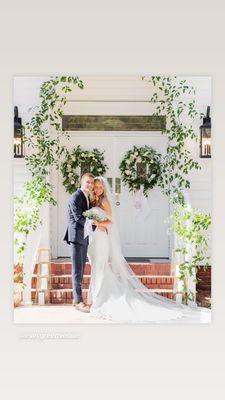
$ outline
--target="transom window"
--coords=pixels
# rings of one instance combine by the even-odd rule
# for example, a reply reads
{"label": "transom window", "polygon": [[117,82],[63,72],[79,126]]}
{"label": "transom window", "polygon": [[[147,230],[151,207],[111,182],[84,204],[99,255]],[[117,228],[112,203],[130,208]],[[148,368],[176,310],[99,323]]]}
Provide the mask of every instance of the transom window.
{"label": "transom window", "polygon": [[62,115],[62,129],[66,131],[161,131],[165,130],[166,126],[166,116],[157,116],[123,115]]}

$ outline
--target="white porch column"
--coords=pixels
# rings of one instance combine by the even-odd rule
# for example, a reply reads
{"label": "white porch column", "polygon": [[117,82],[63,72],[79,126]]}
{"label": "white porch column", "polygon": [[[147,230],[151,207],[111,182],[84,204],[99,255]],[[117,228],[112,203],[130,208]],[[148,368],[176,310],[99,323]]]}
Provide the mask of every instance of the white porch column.
{"label": "white porch column", "polygon": [[49,203],[42,206],[40,213],[41,219],[43,224],[39,226],[36,231],[31,231],[27,238],[27,243],[25,252],[24,256],[23,271],[25,273],[23,281],[24,281],[25,287],[23,290],[23,302],[22,304],[27,306],[32,305],[31,294],[31,290],[32,276],[34,272],[35,265],[37,261],[38,251],[40,247],[45,247],[50,248],[50,232],[49,225],[50,221],[49,210]]}
{"label": "white porch column", "polygon": [[175,252],[175,248],[176,249],[180,247],[180,241],[177,235],[175,233],[174,238],[174,248],[172,252],[172,258],[173,274],[175,275],[176,279],[174,287],[176,292],[175,299],[176,297],[176,302],[178,305],[182,304],[182,303],[183,281],[179,279],[180,275],[179,264],[182,262],[183,256],[182,254]]}
{"label": "white porch column", "polygon": [[22,304],[26,306],[32,305],[31,292],[31,287],[32,277],[37,257],[38,250],[40,243],[42,231],[42,227],[40,227],[35,231],[30,232],[27,238],[27,243],[25,252],[24,257],[23,268],[24,276],[23,281],[25,285],[25,286],[23,290],[23,300]]}
{"label": "white porch column", "polygon": [[[187,290],[189,294],[191,292],[193,295],[193,300],[188,300],[187,302],[189,306],[193,307],[197,307],[196,298],[196,273],[194,270],[193,275],[194,276],[190,276],[190,274],[187,274]],[[190,247],[188,250],[188,253],[185,258],[186,261],[191,262],[192,258],[192,252]]]}
{"label": "white porch column", "polygon": [[40,214],[42,222],[42,233],[40,243],[40,247],[50,248],[50,205],[49,203],[45,203],[42,207]]}

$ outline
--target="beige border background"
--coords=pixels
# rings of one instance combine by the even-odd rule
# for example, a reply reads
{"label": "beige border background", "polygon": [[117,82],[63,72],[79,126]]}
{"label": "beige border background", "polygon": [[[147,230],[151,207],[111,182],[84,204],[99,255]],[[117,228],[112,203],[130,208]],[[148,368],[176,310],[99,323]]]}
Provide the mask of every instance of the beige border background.
{"label": "beige border background", "polygon": [[[10,2],[1,3],[0,26],[1,55],[0,70],[0,145],[1,157],[0,180],[1,184],[0,231],[1,266],[0,271],[0,316],[1,320],[0,341],[2,391],[6,390],[4,398],[31,399],[60,398],[105,399],[125,398],[130,399],[144,398],[171,399],[204,399],[221,398],[225,384],[225,291],[225,264],[224,260],[225,240],[225,97],[224,11],[221,1],[216,0],[208,4],[202,0],[185,2],[177,1],[163,2],[116,0],[112,1],[100,0],[82,2],[67,0],[57,3],[51,0],[34,2],[23,0],[14,3]],[[38,75],[58,73],[99,74],[161,74],[210,75],[213,79],[213,106],[212,113],[213,135],[213,321],[211,326],[83,326],[75,327],[17,326],[13,325],[12,312],[12,187],[13,183],[12,172],[12,88],[14,75]],[[20,339],[23,334],[47,333],[54,335],[60,332],[78,335],[77,340],[49,339]]]}

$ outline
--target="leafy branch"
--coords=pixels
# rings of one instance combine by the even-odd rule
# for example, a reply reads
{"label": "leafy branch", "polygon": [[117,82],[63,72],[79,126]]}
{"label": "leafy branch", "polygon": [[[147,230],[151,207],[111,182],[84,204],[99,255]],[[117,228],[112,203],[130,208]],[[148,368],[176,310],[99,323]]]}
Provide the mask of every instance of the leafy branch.
{"label": "leafy branch", "polygon": [[[56,200],[52,197],[53,188],[47,180],[48,175],[52,166],[58,169],[60,165],[61,158],[67,151],[66,147],[61,144],[61,139],[63,136],[68,138],[68,133],[61,130],[61,118],[63,114],[63,109],[67,102],[67,94],[72,91],[72,86],[76,86],[82,90],[84,86],[83,83],[78,77],[68,76],[57,76],[51,78],[43,83],[40,88],[40,97],[41,101],[40,105],[32,109],[34,114],[29,122],[25,123],[25,142],[29,153],[25,158],[26,164],[31,174],[32,179],[26,182],[24,193],[20,196],[15,197],[14,219],[15,241],[17,252],[20,262],[22,262],[28,234],[31,230],[36,230],[42,222],[40,215],[41,206],[46,202],[56,205]],[[52,138],[49,132],[49,126],[54,127],[55,137]]]}
{"label": "leafy branch", "polygon": [[197,209],[193,209],[186,204],[175,204],[173,215],[170,216],[169,221],[170,223],[169,230],[175,232],[181,240],[182,245],[174,250],[175,252],[181,255],[182,260],[179,264],[180,279],[183,283],[184,288],[183,292],[187,299],[193,299],[193,293],[188,291],[187,280],[187,274],[191,277],[195,276],[199,268],[209,266],[209,256],[207,255],[208,247],[208,230],[211,224],[211,216],[202,212]]}
{"label": "leafy branch", "polygon": [[[66,147],[61,144],[62,136],[69,138],[67,132],[63,131],[61,127],[61,120],[63,113],[63,109],[67,102],[67,98],[66,94],[72,91],[72,85],[78,86],[82,90],[84,86],[83,83],[78,77],[66,76],[56,77],[51,78],[43,83],[40,88],[40,95],[41,103],[34,115],[29,122],[26,123],[25,141],[27,145],[33,152],[25,157],[26,163],[32,174],[32,176],[46,176],[49,172],[49,167],[54,165],[58,170],[61,158],[66,151]],[[55,128],[55,136],[53,139],[49,132],[49,125]]]}
{"label": "leafy branch", "polygon": [[[199,170],[201,168],[198,162],[194,160],[190,152],[186,147],[186,139],[198,140],[198,136],[194,130],[193,125],[194,120],[198,117],[202,118],[202,114],[196,110],[196,99],[192,97],[195,95],[195,88],[187,84],[187,80],[178,80],[177,77],[153,76],[149,78],[141,77],[148,80],[156,89],[149,101],[156,104],[154,115],[159,116],[166,115],[166,126],[162,133],[168,135],[168,141],[167,152],[163,159],[162,168],[161,180],[159,184],[165,194],[171,196],[172,202],[184,202],[183,193],[183,189],[190,188],[190,182],[188,178],[188,174],[192,169]],[[185,116],[190,119],[191,124],[185,124],[181,119]],[[191,98],[189,101],[184,101],[184,95]]]}

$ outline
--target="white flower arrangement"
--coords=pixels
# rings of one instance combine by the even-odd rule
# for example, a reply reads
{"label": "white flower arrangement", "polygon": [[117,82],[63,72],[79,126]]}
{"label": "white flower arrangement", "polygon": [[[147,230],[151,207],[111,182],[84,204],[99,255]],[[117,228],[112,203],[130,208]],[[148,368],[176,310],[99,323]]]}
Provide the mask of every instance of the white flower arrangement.
{"label": "white flower arrangement", "polygon": [[67,152],[67,154],[60,168],[63,176],[63,184],[68,192],[72,194],[80,185],[80,172],[84,165],[89,167],[89,172],[96,176],[100,174],[103,176],[108,168],[104,161],[104,153],[95,148],[91,151],[85,150],[78,146],[72,150],[71,153]]}
{"label": "white flower arrangement", "polygon": [[83,211],[83,216],[84,216],[89,219],[91,220],[95,220],[99,222],[101,222],[107,220],[104,216],[99,214],[101,213],[99,213],[95,210],[89,209],[91,210],[88,210],[84,212]]}
{"label": "white flower arrangement", "polygon": [[[119,167],[121,172],[122,180],[131,192],[135,192],[143,186],[143,192],[146,197],[149,192],[154,186],[158,184],[161,174],[161,156],[156,150],[151,147],[147,146],[141,147],[133,146],[133,149],[128,151],[121,162]],[[142,163],[146,165],[146,168],[143,173],[139,173],[138,170],[137,163]]]}

